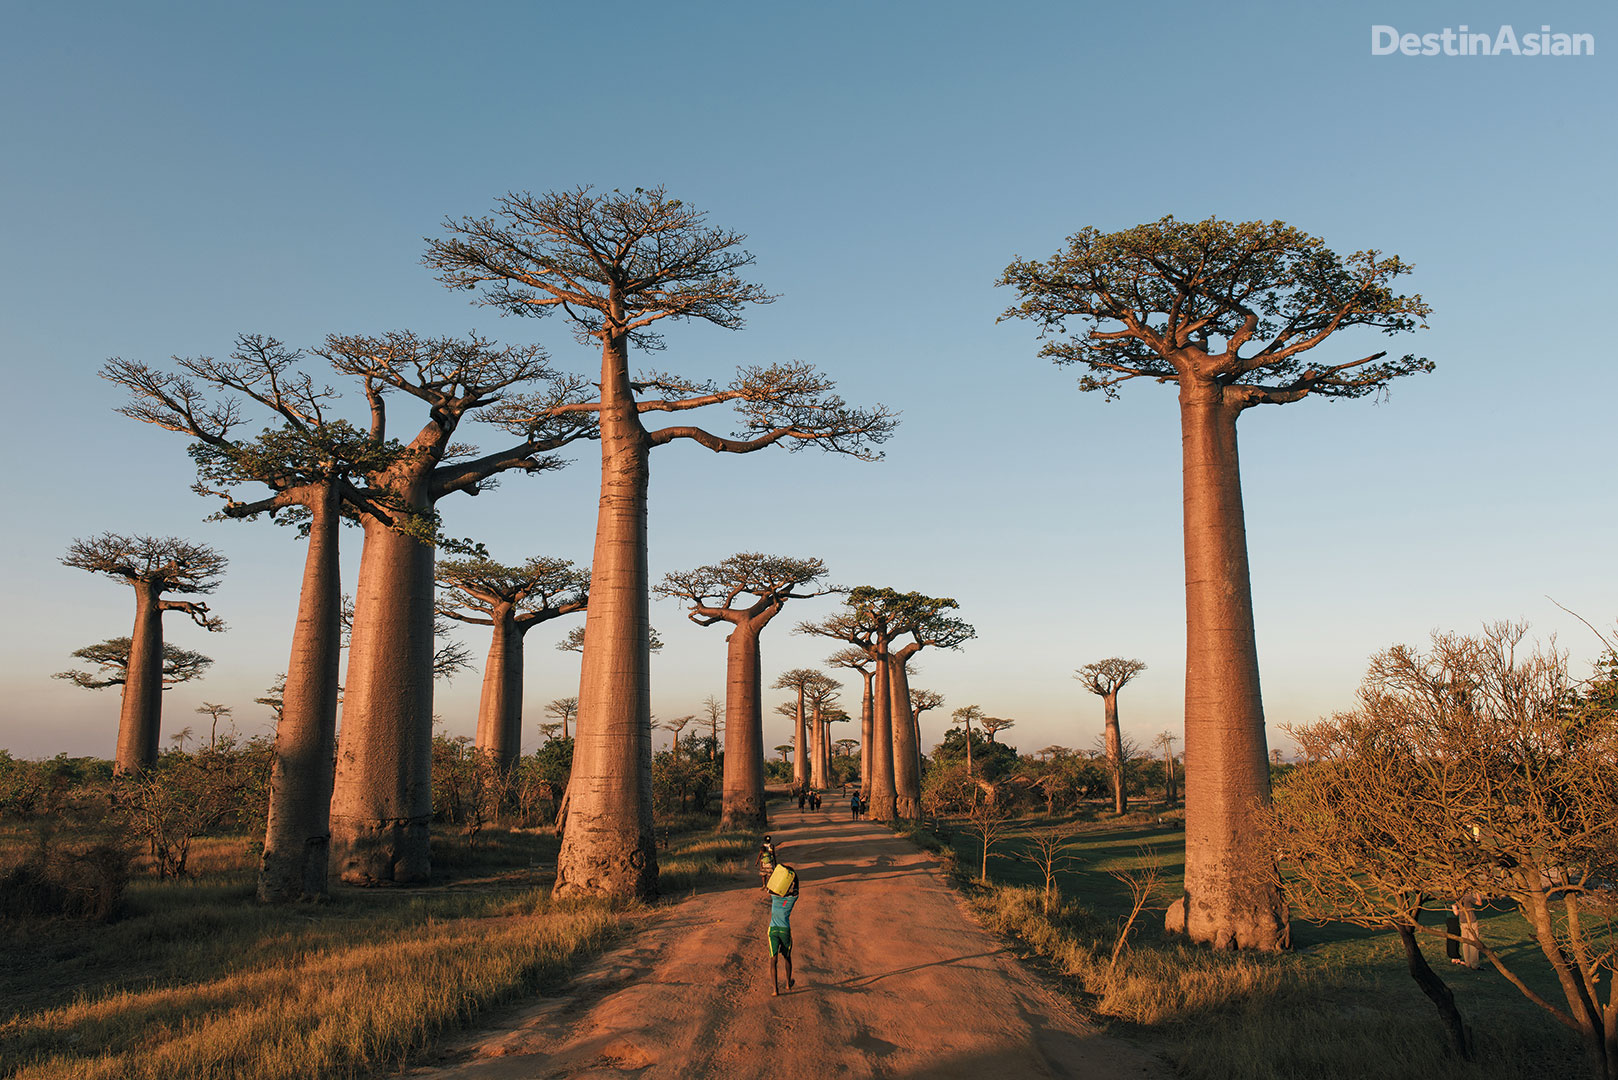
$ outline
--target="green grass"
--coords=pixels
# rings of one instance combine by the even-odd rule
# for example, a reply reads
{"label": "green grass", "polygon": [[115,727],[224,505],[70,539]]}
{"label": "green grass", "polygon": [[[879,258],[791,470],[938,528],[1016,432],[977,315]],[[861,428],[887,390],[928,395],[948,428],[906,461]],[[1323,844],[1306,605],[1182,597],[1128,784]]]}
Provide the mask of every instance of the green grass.
{"label": "green grass", "polygon": [[[1027,820],[990,855],[987,890],[964,881],[976,875],[982,853],[978,843],[958,822],[947,823],[947,842],[921,837],[942,848],[967,887],[972,908],[987,928],[1017,939],[1055,968],[1080,1004],[1120,1033],[1163,1051],[1182,1076],[1196,1080],[1287,1080],[1360,1076],[1389,1080],[1503,1080],[1585,1072],[1578,1042],[1490,968],[1473,971],[1446,963],[1441,940],[1423,941],[1430,964],[1454,991],[1460,1010],[1475,1030],[1477,1062],[1461,1062],[1449,1050],[1435,1010],[1410,977],[1396,935],[1346,926],[1293,923],[1293,951],[1276,956],[1223,952],[1182,943],[1162,931],[1163,905],[1182,888],[1184,833],[1144,814],[1120,821]],[[1019,856],[1031,831],[1052,823],[1064,823],[1075,830],[1081,863],[1058,874],[1060,902],[1047,916],[1042,899],[1043,873]],[[1509,941],[1508,952],[1540,992],[1560,997],[1519,916],[1498,909],[1484,913],[1484,932],[1491,941]],[[1159,900],[1139,920],[1115,968],[1108,962],[1130,907],[1130,889],[1113,872],[1141,872],[1151,864],[1160,870]]]}
{"label": "green grass", "polygon": [[[397,1069],[449,1032],[468,1026],[502,1003],[559,987],[575,967],[639,923],[645,907],[550,900],[558,840],[547,831],[488,829],[472,844],[458,836],[434,836],[435,883],[427,887],[364,890],[338,887],[327,904],[264,908],[254,901],[252,864],[244,837],[206,838],[194,850],[195,877],[178,882],[139,878],[130,887],[121,917],[105,926],[50,919],[0,923],[0,1076],[20,1079],[227,1076],[253,1080],[364,1076]],[[674,823],[661,856],[664,894],[679,897],[704,884],[738,874],[758,837],[711,832],[711,818]]]}

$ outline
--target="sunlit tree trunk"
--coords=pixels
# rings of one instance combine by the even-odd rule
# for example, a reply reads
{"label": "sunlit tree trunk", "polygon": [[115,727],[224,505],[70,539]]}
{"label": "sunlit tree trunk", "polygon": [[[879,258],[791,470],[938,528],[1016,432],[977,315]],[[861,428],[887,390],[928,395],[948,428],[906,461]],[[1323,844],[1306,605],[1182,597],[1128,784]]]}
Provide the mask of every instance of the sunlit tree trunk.
{"label": "sunlit tree trunk", "polygon": [[1124,766],[1121,735],[1117,705],[1118,693],[1103,694],[1105,722],[1105,745],[1112,781],[1115,813],[1121,815],[1127,812],[1127,794],[1125,789]]}
{"label": "sunlit tree trunk", "polygon": [[920,773],[915,720],[911,709],[907,665],[900,656],[890,655],[888,659],[891,743],[897,817],[908,820],[918,820],[921,815]]}
{"label": "sunlit tree trunk", "polygon": [[891,821],[897,817],[890,673],[887,652],[883,648],[874,659],[874,682],[872,736],[871,743],[872,757],[870,789],[871,816],[876,820]]}
{"label": "sunlit tree trunk", "polygon": [[341,641],[341,598],[338,529],[340,523],[338,487],[334,484],[321,485],[309,505],[311,521],[299,606],[276,731],[276,750],[270,786],[267,828],[257,887],[258,900],[272,904],[327,896]]}
{"label": "sunlit tree trunk", "polygon": [[761,666],[758,630],[744,621],[734,627],[728,639],[725,750],[721,829],[760,829],[767,824],[764,793],[764,760],[761,691]]}
{"label": "sunlit tree trunk", "polygon": [[873,692],[874,671],[861,671],[864,681],[861,710],[861,789],[868,798],[871,790],[871,766],[873,755],[873,733],[874,719]]}
{"label": "sunlit tree trunk", "polygon": [[137,578],[131,581],[136,600],[136,611],[127,664],[120,713],[120,723],[114,770],[119,775],[132,774],[152,766],[158,757],[160,730],[163,639],[159,590],[154,583]]}
{"label": "sunlit tree trunk", "polygon": [[1185,893],[1169,910],[1167,928],[1219,947],[1282,948],[1287,942],[1287,928],[1268,853],[1255,847],[1259,810],[1269,800],[1270,785],[1237,454],[1236,421],[1241,407],[1225,401],[1217,384],[1186,379],[1181,385],[1187,620],[1185,751],[1186,852]]}
{"label": "sunlit tree trunk", "polygon": [[496,604],[489,615],[494,627],[482,685],[475,744],[478,750],[488,755],[501,772],[508,771],[520,756],[524,666],[524,632],[516,623],[514,604]]}
{"label": "sunlit tree trunk", "polygon": [[567,827],[558,861],[556,893],[650,898],[656,895],[657,861],[652,826],[647,517],[650,448],[629,386],[626,336],[609,336],[603,348],[601,426],[602,479],[581,677]]}
{"label": "sunlit tree trunk", "polygon": [[[356,591],[331,824],[342,880],[355,884],[421,882],[430,877],[431,751],[433,704],[434,547],[368,517]],[[423,478],[408,505],[423,508],[427,505]]]}

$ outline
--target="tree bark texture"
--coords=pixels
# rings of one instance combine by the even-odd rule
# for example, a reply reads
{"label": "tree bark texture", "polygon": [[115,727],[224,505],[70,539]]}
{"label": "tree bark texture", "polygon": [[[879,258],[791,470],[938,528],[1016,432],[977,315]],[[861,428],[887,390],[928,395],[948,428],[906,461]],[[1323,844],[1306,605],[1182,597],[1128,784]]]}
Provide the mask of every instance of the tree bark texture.
{"label": "tree bark texture", "polygon": [[269,797],[268,821],[257,886],[258,900],[271,904],[324,898],[328,893],[330,810],[333,792],[341,642],[341,598],[339,548],[339,493],[335,483],[323,485],[309,504],[311,519],[305,567],[279,719]]}
{"label": "tree bark texture", "polygon": [[873,727],[871,740],[872,760],[869,793],[870,817],[880,821],[894,821],[897,813],[896,798],[890,672],[887,653],[884,648],[874,659]]}
{"label": "tree bark texture", "polygon": [[871,767],[873,756],[873,724],[874,720],[873,691],[874,671],[862,670],[864,685],[862,694],[861,717],[861,790],[867,798],[871,790]]}
{"label": "tree bark texture", "polygon": [[628,377],[627,341],[622,335],[609,338],[603,350],[601,429],[602,476],[586,625],[567,826],[558,860],[556,895],[595,895],[622,899],[655,897],[658,871],[652,819],[649,659],[649,575],[647,559],[647,501],[650,445],[636,411]]}
{"label": "tree bark texture", "polygon": [[758,630],[744,621],[735,625],[728,639],[727,661],[726,720],[721,829],[743,829],[762,828],[767,825],[764,790],[764,759],[761,694],[761,662]]}
{"label": "tree bark texture", "polygon": [[131,583],[136,599],[136,610],[121,702],[119,731],[115,759],[115,774],[125,775],[137,773],[154,765],[158,756],[161,712],[163,639],[160,594],[154,583],[136,578]]}
{"label": "tree bark texture", "polygon": [[475,744],[478,750],[488,755],[500,772],[507,773],[520,756],[523,694],[524,630],[516,622],[514,604],[502,603],[489,613],[493,628],[491,647],[487,658],[481,692]]}
{"label": "tree bark texture", "polygon": [[916,740],[917,729],[910,702],[907,667],[904,657],[890,654],[887,659],[889,682],[891,748],[897,817],[906,820],[919,820],[921,816],[921,793],[918,746]]}
{"label": "tree bark texture", "polygon": [[433,702],[434,547],[368,517],[358,577],[331,822],[342,881],[355,884],[422,882],[430,876],[431,758]]}
{"label": "tree bark texture", "polygon": [[1167,928],[1219,947],[1274,949],[1286,947],[1287,924],[1267,852],[1253,847],[1258,811],[1270,799],[1269,775],[1239,474],[1236,427],[1239,405],[1225,402],[1217,384],[1187,381],[1181,386],[1187,622],[1185,733],[1186,866],[1184,895],[1168,910]]}
{"label": "tree bark texture", "polygon": [[1103,695],[1105,723],[1105,747],[1112,779],[1115,813],[1122,815],[1127,812],[1127,795],[1125,784],[1121,734],[1117,705],[1118,693]]}

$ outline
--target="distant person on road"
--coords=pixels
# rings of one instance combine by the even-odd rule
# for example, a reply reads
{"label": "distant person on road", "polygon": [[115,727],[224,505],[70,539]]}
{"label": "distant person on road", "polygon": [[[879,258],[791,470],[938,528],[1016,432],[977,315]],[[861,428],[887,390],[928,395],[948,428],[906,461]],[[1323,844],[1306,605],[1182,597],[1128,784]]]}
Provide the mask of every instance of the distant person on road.
{"label": "distant person on road", "polygon": [[771,836],[765,834],[757,858],[757,866],[761,881],[761,887],[765,887],[778,861],[778,857]]}
{"label": "distant person on road", "polygon": [[790,916],[799,896],[799,880],[794,872],[793,882],[785,896],[770,895],[771,912],[768,935],[774,996],[780,996],[778,965],[780,959],[784,957],[788,991],[794,987],[792,959],[792,938],[790,926]]}
{"label": "distant person on road", "polygon": [[850,799],[851,820],[858,820],[861,808],[861,800],[857,791]]}
{"label": "distant person on road", "polygon": [[800,789],[798,793],[798,805],[801,812],[804,808],[808,799],[808,794],[807,789]]}

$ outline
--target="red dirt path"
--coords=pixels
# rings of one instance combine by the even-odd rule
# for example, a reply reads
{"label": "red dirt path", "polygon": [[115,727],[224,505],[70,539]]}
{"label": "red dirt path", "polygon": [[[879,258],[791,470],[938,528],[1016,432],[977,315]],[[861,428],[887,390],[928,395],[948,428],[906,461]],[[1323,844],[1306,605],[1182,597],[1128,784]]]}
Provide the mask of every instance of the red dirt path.
{"label": "red dirt path", "polygon": [[1092,1080],[1156,1080],[1170,1073],[1157,1059],[1128,1044],[1099,1035],[1070,1005],[971,920],[931,859],[884,828],[849,820],[846,799],[828,799],[822,812],[776,811],[771,826],[782,858],[801,873],[801,897],[792,916],[796,988],[772,998],[766,943],[767,904],[754,882],[712,888],[659,914],[629,942],[588,967],[562,997],[544,1000],[515,1019],[507,1029],[478,1036],[462,1048],[460,1063],[410,1072],[412,1080],[495,1080],[623,1077],[664,1078],[961,1078],[1083,1077]]}

